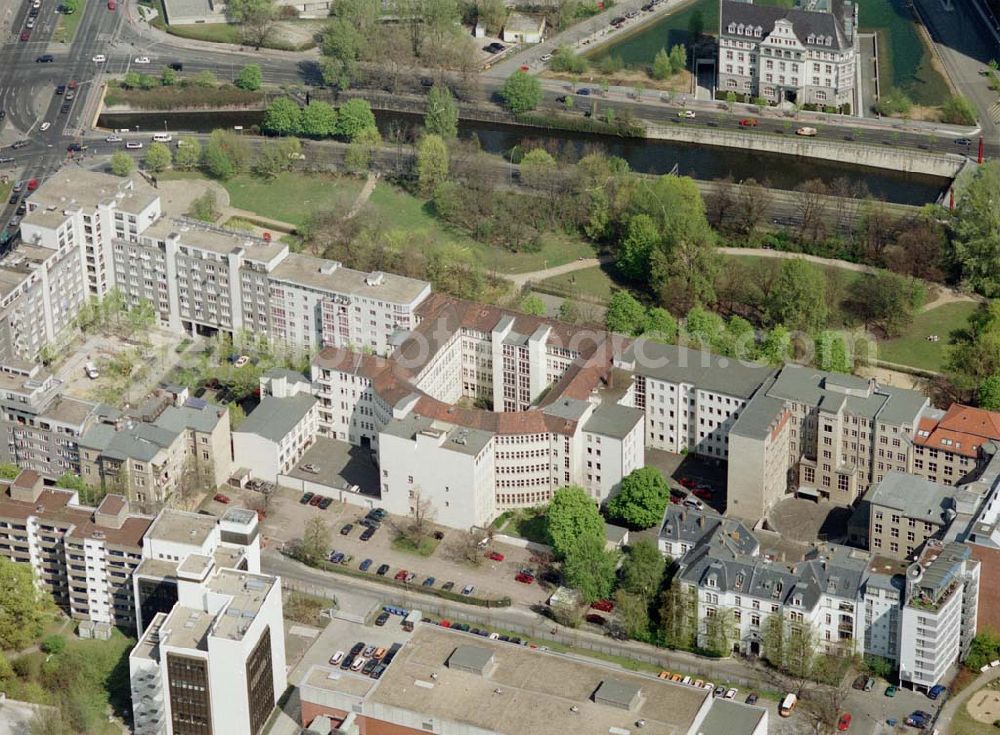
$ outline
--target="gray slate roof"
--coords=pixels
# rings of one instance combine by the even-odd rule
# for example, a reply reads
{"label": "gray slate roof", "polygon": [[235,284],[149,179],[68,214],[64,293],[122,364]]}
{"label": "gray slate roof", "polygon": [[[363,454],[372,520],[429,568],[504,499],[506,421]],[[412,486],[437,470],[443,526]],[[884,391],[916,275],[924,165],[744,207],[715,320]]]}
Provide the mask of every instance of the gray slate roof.
{"label": "gray slate roof", "polygon": [[953,498],[956,490],[920,477],[897,471],[893,471],[884,476],[882,480],[870,489],[865,498],[870,504],[900,511],[907,517],[937,524],[941,524],[946,521],[946,512],[954,508]]}
{"label": "gray slate roof", "polygon": [[694,350],[683,347],[638,339],[627,347],[621,358],[622,363],[634,365],[634,372],[647,377],[673,383],[683,383],[696,385],[698,389],[748,399],[760,385],[775,372],[771,367],[749,363],[744,363],[703,350]]}
{"label": "gray slate roof", "polygon": [[[758,26],[762,27],[762,35],[758,40],[763,40],[772,32],[776,22],[785,19],[791,22],[797,38],[804,45],[818,48],[840,50],[850,46],[841,25],[833,13],[810,11],[794,8],[788,9],[775,6],[759,5],[731,0],[723,0],[721,4],[721,20],[720,33],[729,37],[728,28],[730,23]],[[832,36],[832,46],[815,42],[815,37]],[[809,43],[810,35],[814,36],[813,42]],[[734,37],[740,37],[737,33]]]}
{"label": "gray slate roof", "polygon": [[767,711],[762,708],[720,698],[713,699],[711,708],[698,730],[698,735],[752,735]]}
{"label": "gray slate roof", "polygon": [[221,406],[209,403],[203,408],[197,408],[187,405],[180,407],[168,406],[155,422],[156,425],[169,430],[179,432],[189,429],[203,433],[211,433],[220,421],[219,412],[223,410]]}
{"label": "gray slate roof", "polygon": [[291,397],[279,398],[268,396],[264,398],[258,406],[244,421],[234,433],[244,433],[255,434],[275,442],[281,441],[305,416],[318,400],[310,395],[300,394]]}
{"label": "gray slate roof", "polygon": [[622,439],[632,431],[636,425],[642,423],[645,415],[643,410],[605,401],[592,414],[584,426],[584,431],[618,439]]}

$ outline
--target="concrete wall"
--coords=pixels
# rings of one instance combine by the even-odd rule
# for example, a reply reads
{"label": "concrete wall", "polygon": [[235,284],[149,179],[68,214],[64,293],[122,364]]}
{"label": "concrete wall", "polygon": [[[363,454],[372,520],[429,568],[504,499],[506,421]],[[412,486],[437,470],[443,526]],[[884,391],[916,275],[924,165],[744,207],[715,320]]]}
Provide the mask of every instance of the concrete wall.
{"label": "concrete wall", "polygon": [[647,138],[677,141],[783,154],[834,161],[911,173],[919,173],[950,178],[954,177],[966,161],[966,157],[953,154],[935,154],[908,150],[904,151],[886,146],[877,146],[835,141],[826,141],[821,138],[804,138],[791,134],[783,136],[764,133],[748,133],[677,126],[646,126]]}

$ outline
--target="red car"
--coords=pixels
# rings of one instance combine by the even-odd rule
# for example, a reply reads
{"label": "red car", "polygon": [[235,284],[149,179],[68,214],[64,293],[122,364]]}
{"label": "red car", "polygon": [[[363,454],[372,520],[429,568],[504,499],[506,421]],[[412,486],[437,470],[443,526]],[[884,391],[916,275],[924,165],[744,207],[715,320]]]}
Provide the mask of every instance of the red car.
{"label": "red car", "polygon": [[27,187],[27,191],[34,191],[39,187],[39,182],[34,178],[28,180]]}
{"label": "red car", "polygon": [[534,576],[523,572],[519,572],[515,577],[515,581],[525,584],[532,584],[534,580]]}
{"label": "red car", "polygon": [[116,10],[116,0],[108,0],[107,5],[108,10],[112,11]]}
{"label": "red car", "polygon": [[440,627],[450,628],[451,627],[451,623],[448,619],[443,619],[438,623]]}
{"label": "red car", "polygon": [[685,477],[681,477],[678,481],[680,485],[686,488],[692,489],[696,486],[696,482],[689,478]]}
{"label": "red car", "polygon": [[30,38],[30,31],[28,30],[23,30],[20,35],[20,39],[23,43],[24,42],[28,41]]}
{"label": "red car", "polygon": [[220,503],[227,504],[231,502],[231,499],[227,496],[223,494],[219,493],[214,496],[214,500]]}
{"label": "red car", "polygon": [[757,119],[747,118],[740,120],[739,125],[742,127],[756,127],[758,124]]}
{"label": "red car", "polygon": [[487,558],[488,558],[494,561],[500,562],[504,561],[505,557],[502,553],[493,551],[486,554]]}
{"label": "red car", "polygon": [[840,718],[838,722],[838,731],[847,731],[850,727],[852,720],[852,715],[849,713],[844,713]]}
{"label": "red car", "polygon": [[614,609],[614,604],[609,600],[605,599],[603,600],[599,600],[591,604],[591,608],[604,612],[611,613]]}
{"label": "red car", "polygon": [[394,578],[397,581],[405,581],[408,573],[406,569],[398,571]]}
{"label": "red car", "polygon": [[67,83],[67,88],[73,90],[77,89],[78,83],[74,80],[72,80]]}
{"label": "red car", "polygon": [[693,495],[704,500],[708,500],[712,499],[713,495],[712,490],[704,488],[697,488],[691,492]]}
{"label": "red car", "polygon": [[319,495],[315,495],[310,499],[309,504],[312,506],[317,506],[323,501],[323,496]]}

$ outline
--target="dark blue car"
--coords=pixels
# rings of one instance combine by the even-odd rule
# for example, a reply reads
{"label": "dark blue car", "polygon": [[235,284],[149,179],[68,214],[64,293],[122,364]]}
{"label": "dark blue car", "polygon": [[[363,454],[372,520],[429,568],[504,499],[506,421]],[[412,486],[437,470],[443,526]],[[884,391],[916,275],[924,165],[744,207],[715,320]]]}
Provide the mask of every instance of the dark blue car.
{"label": "dark blue car", "polygon": [[932,700],[936,700],[940,696],[946,691],[946,687],[939,684],[934,686],[930,689],[928,693],[928,697]]}
{"label": "dark blue car", "polygon": [[373,560],[369,558],[362,561],[359,567],[360,571],[367,571],[373,563]]}

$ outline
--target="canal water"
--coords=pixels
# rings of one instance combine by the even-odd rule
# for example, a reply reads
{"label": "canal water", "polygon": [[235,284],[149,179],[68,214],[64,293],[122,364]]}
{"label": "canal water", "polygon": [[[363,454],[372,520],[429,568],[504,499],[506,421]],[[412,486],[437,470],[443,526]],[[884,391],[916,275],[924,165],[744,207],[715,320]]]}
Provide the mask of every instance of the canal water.
{"label": "canal water", "polygon": [[[461,121],[460,136],[477,138],[484,151],[504,155],[516,146],[536,142],[571,159],[599,149],[626,160],[634,171],[660,175],[676,169],[677,173],[701,180],[713,180],[730,176],[735,182],[751,178],[779,189],[792,190],[805,181],[818,178],[829,184],[840,177],[855,185],[864,185],[872,196],[896,203],[918,205],[935,201],[950,182],[945,178],[899,172],[785,155],[658,140],[632,139],[586,133],[548,130],[489,122]],[[262,122],[263,111],[224,111],[218,112],[151,113],[105,113],[97,123],[104,128],[127,128],[154,131],[159,130],[209,132],[214,129],[241,126],[248,130]],[[422,116],[375,111],[383,137],[399,135],[413,140],[422,124]]]}

